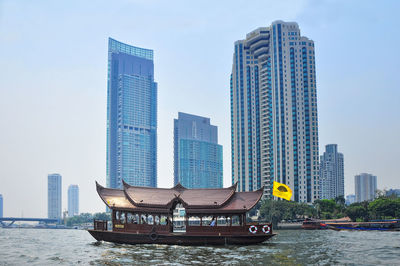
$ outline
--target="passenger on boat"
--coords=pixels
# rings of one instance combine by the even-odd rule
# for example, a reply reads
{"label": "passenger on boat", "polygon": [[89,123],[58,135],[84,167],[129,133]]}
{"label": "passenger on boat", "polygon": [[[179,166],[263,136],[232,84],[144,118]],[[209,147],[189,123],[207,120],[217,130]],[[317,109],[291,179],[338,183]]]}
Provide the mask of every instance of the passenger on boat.
{"label": "passenger on boat", "polygon": [[215,226],[216,222],[215,217],[213,217],[211,223],[210,221],[210,226]]}

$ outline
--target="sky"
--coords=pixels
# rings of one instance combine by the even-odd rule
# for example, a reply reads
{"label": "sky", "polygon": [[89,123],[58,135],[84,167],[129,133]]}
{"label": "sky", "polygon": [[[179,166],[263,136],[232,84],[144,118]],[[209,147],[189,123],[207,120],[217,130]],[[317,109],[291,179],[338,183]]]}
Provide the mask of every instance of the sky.
{"label": "sky", "polygon": [[233,45],[236,40],[244,39],[247,33],[259,27],[269,26],[275,20],[298,22],[302,35],[315,41],[318,106],[320,155],[326,144],[336,143],[340,152],[344,153],[345,181],[345,195],[354,193],[354,175],[365,172],[377,175],[379,189],[400,188],[400,179],[397,163],[400,147],[400,66],[399,1],[296,0],[262,1],[176,1],[137,0],[101,1],[34,1],[0,0],[0,192],[4,199],[4,217],[47,217],[47,174],[59,172],[62,176],[63,210],[67,209],[67,189],[70,184],[78,184],[80,189],[80,212],[94,212],[105,211],[104,203],[99,198],[95,189],[95,181],[106,185],[106,138],[107,46],[109,37],[136,46],[154,50],[155,80],[158,84],[158,187],[169,187],[173,186],[173,119],[177,117],[179,111],[211,118],[211,124],[218,126],[219,142],[223,145],[224,161],[224,185],[229,187],[231,180],[231,169],[229,79],[232,65]]}

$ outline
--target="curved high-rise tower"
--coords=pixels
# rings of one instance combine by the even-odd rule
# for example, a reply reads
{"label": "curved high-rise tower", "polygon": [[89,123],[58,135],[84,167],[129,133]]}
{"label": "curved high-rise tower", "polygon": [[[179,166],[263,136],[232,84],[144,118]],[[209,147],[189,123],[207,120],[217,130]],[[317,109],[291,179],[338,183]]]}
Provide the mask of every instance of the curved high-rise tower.
{"label": "curved high-rise tower", "polygon": [[110,38],[108,49],[107,108],[107,188],[122,188],[122,179],[130,185],[157,187],[157,181],[157,84],[154,79],[153,51],[125,44]]}

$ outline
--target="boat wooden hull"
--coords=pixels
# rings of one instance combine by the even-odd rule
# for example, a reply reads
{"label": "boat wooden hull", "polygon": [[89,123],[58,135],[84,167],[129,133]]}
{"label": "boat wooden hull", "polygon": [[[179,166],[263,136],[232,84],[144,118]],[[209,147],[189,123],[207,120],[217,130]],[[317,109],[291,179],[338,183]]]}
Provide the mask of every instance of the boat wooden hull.
{"label": "boat wooden hull", "polygon": [[190,235],[183,233],[158,234],[154,233],[148,234],[140,234],[123,232],[119,232],[96,230],[87,230],[97,241],[103,241],[122,244],[155,244],[178,245],[196,246],[211,245],[252,245],[262,243],[277,234],[275,234],[236,235]]}

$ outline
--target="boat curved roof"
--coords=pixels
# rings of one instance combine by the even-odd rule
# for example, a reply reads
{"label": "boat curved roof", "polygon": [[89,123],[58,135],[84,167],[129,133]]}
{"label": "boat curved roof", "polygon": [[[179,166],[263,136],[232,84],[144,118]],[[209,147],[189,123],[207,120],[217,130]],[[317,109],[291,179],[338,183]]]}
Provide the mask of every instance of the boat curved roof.
{"label": "boat curved roof", "polygon": [[[218,209],[218,213],[239,213],[246,212],[252,209],[258,202],[261,198],[263,194],[263,189],[259,189],[259,190],[251,192],[236,192],[228,203]],[[203,213],[207,212],[206,210],[198,209],[190,209],[186,211],[193,214],[198,213]]]}
{"label": "boat curved roof", "polygon": [[184,207],[197,208],[208,207],[217,208],[223,205],[232,197],[236,190],[236,183],[230,187],[226,188],[196,189],[188,189],[179,184],[170,189],[132,186],[123,181],[123,189],[130,200],[135,206],[144,207],[149,206],[167,208],[178,199],[182,203]]}
{"label": "boat curved roof", "polygon": [[123,190],[107,188],[103,187],[96,182],[96,188],[98,193],[100,197],[106,205],[110,208],[116,207],[121,208],[132,209],[136,207],[127,199]]}
{"label": "boat curved roof", "polygon": [[132,186],[123,181],[123,189],[116,189],[104,188],[96,182],[97,190],[100,197],[110,209],[114,209],[127,210],[141,212],[156,212],[163,213],[168,212],[180,202],[188,213],[243,213],[253,208],[261,198],[263,193],[263,188],[256,191],[248,192],[236,192],[237,187],[237,183],[227,188],[188,189],[179,184],[170,189],[164,188],[142,187]]}

